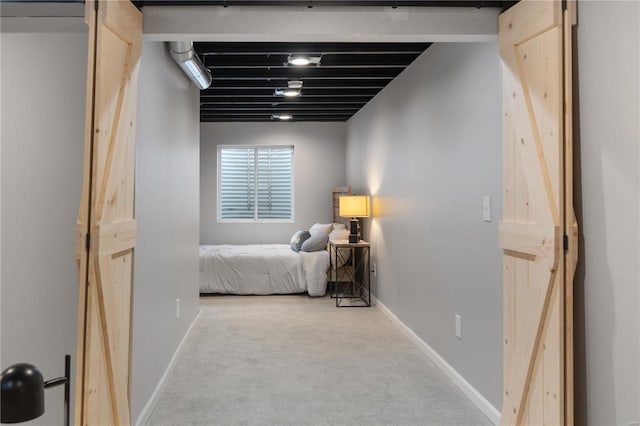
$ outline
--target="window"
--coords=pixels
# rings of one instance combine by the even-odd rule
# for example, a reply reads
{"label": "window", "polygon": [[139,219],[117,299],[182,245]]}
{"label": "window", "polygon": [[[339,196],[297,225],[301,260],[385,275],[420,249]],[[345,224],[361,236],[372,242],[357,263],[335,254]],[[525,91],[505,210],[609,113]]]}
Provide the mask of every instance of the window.
{"label": "window", "polygon": [[293,221],[293,146],[263,146],[257,147],[237,146],[218,146],[218,221],[264,221],[268,222],[285,221]]}

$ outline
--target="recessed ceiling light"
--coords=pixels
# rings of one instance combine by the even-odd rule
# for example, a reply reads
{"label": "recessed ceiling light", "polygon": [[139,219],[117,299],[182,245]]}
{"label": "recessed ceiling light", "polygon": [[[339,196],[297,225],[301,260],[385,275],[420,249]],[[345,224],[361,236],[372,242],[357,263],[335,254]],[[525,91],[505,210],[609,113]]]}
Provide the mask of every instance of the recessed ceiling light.
{"label": "recessed ceiling light", "polygon": [[289,97],[295,97],[300,95],[301,93],[302,92],[298,89],[287,89],[285,90],[284,91],[284,96]]}
{"label": "recessed ceiling light", "polygon": [[289,114],[283,113],[285,114],[274,114],[270,117],[274,120],[281,120],[283,121],[290,120],[294,117],[290,114]]}
{"label": "recessed ceiling light", "polygon": [[318,65],[321,59],[321,55],[309,55],[293,54],[288,56],[287,60],[288,64],[299,66],[304,66],[312,64]]}
{"label": "recessed ceiling light", "polygon": [[301,80],[291,80],[287,82],[289,88],[294,89],[301,89],[303,85],[303,81]]}
{"label": "recessed ceiling light", "polygon": [[287,88],[285,89],[275,89],[274,94],[275,96],[279,96],[294,97],[299,96],[301,93],[300,89]]}
{"label": "recessed ceiling light", "polygon": [[288,59],[288,63],[295,65],[301,66],[308,65],[312,62],[310,60],[308,57],[296,56],[290,56]]}

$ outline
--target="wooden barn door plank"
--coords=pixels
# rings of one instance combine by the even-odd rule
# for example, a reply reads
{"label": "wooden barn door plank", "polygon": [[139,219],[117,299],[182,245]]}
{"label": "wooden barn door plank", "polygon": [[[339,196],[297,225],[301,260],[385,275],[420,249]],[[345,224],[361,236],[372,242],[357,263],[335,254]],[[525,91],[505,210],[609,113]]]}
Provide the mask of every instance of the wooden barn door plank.
{"label": "wooden barn door plank", "polygon": [[566,151],[570,150],[572,136],[567,132],[566,87],[572,80],[566,69],[565,30],[563,6],[560,1],[523,0],[499,16],[499,43],[503,69],[504,129],[503,220],[500,226],[500,242],[503,249],[504,313],[504,391],[501,424],[564,424],[571,419],[572,377],[567,373],[572,355],[567,335],[572,323],[567,312],[572,301],[567,299],[571,266],[563,254],[565,229],[569,227],[566,217],[573,214],[572,202],[566,198],[572,171],[566,161]]}
{"label": "wooden barn door plank", "polygon": [[142,14],[127,0],[96,1],[88,1],[86,5],[86,18],[90,31],[86,126],[85,137],[85,167],[82,200],[78,216],[78,239],[77,250],[79,281],[79,333],[76,390],[76,424],[89,425],[130,425],[130,379],[131,302],[133,279],[133,251],[135,246],[134,189],[135,118],[136,112],[137,81],[142,39]]}

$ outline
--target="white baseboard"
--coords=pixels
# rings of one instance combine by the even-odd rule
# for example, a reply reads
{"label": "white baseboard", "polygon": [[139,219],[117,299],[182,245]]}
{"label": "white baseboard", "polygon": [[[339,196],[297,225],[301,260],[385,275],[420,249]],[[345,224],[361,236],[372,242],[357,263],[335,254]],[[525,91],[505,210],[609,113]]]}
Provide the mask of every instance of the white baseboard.
{"label": "white baseboard", "polygon": [[146,425],[166,386],[169,377],[176,365],[178,359],[184,348],[184,345],[193,328],[200,316],[201,310],[198,310],[197,314],[177,347],[165,371],[159,381],[154,391],[138,417],[135,423],[136,426],[141,426]]}
{"label": "white baseboard", "polygon": [[416,344],[420,350],[428,356],[463,392],[496,426],[500,420],[500,412],[479,392],[468,382],[432,348],[423,340],[417,335],[382,303],[372,295],[371,297],[374,304],[385,316]]}

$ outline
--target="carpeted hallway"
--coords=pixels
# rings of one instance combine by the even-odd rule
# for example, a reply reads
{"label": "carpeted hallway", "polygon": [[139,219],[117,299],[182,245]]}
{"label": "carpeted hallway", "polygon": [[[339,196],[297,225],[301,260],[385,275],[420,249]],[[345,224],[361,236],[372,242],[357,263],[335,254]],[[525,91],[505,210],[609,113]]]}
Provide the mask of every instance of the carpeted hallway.
{"label": "carpeted hallway", "polygon": [[429,359],[376,308],[336,308],[332,299],[295,295],[291,296],[258,296],[254,297],[218,296],[201,298],[201,315],[170,378],[165,391],[149,420],[148,425],[489,425],[490,421]]}

